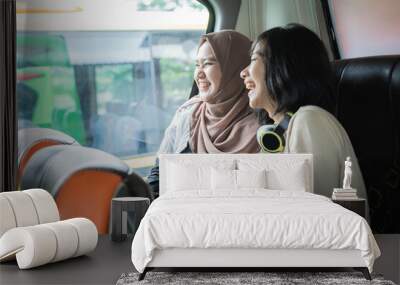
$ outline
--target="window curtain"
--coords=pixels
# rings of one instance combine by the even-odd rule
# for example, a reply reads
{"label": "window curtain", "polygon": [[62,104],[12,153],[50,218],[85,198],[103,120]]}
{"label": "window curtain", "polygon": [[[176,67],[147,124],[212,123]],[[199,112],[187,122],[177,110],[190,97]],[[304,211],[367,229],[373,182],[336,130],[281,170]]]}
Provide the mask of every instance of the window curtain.
{"label": "window curtain", "polygon": [[17,157],[17,128],[16,105],[15,91],[16,81],[16,55],[15,51],[16,39],[16,7],[15,0],[1,0],[0,3],[0,192],[7,191],[16,191]]}

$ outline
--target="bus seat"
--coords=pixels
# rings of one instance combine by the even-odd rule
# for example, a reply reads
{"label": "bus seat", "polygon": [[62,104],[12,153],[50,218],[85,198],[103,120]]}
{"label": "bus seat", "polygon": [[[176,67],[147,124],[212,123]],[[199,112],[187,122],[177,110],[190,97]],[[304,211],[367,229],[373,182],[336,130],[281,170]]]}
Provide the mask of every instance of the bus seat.
{"label": "bus seat", "polygon": [[77,141],[68,135],[53,129],[43,128],[24,128],[18,130],[18,181],[21,177],[23,172],[26,165],[34,153],[41,149],[49,146],[58,145],[79,145]]}
{"label": "bus seat", "polygon": [[400,229],[400,224],[397,219],[400,215],[400,139],[400,55],[392,55],[338,60],[333,62],[335,77],[335,93],[336,107],[335,114],[348,133],[356,152],[366,185],[370,209],[371,225],[374,233],[398,233]]}
{"label": "bus seat", "polygon": [[21,189],[36,188],[46,189],[54,197],[59,210],[61,219],[69,219],[75,217],[84,217],[93,221],[97,228],[99,233],[108,233],[111,198],[115,197],[116,192],[123,180],[129,173],[129,167],[117,157],[99,150],[91,148],[79,146],[64,146],[54,146],[43,149],[35,154],[28,163],[22,176],[21,183]]}
{"label": "bus seat", "polygon": [[92,146],[101,150],[112,153],[116,155],[121,155],[125,156],[139,154],[141,145],[145,143],[143,135],[143,129],[139,121],[132,117],[127,115],[122,116],[111,113],[105,113],[107,114],[96,116],[91,122],[91,131],[93,138]]}
{"label": "bus seat", "polygon": [[152,189],[151,189],[149,184],[138,174],[131,170],[128,176],[125,177],[123,182],[119,185],[115,196],[118,197],[124,197],[129,196],[142,197],[149,198],[150,202],[154,201],[154,197]]}

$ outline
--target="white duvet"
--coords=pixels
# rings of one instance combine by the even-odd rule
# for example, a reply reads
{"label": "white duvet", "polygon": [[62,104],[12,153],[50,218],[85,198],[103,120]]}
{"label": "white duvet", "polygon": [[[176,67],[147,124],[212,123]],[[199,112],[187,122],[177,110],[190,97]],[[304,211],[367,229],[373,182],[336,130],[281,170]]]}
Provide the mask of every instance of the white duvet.
{"label": "white duvet", "polygon": [[132,244],[132,261],[136,269],[141,273],[152,258],[155,249],[176,248],[278,248],[324,249],[359,249],[371,273],[374,261],[380,255],[380,251],[373,236],[369,226],[365,219],[354,213],[334,203],[326,197],[305,192],[249,189],[231,192],[210,193],[194,191],[174,192],[165,194],[153,202],[141,222]]}

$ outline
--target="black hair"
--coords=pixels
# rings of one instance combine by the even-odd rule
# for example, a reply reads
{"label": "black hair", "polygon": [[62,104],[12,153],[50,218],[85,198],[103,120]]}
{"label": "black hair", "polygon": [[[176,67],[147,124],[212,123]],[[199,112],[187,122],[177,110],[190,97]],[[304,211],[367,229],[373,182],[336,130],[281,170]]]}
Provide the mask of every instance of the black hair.
{"label": "black hair", "polygon": [[[258,42],[261,47],[261,55],[265,61],[266,79],[266,85],[270,94],[277,105],[276,113],[285,112],[296,112],[301,106],[308,105],[315,105],[323,108],[330,112],[333,112],[333,87],[332,89],[333,76],[328,54],[323,43],[315,33],[300,24],[290,24],[284,27],[279,27],[273,28],[264,32],[258,36],[252,47],[252,53]],[[266,112],[260,114],[265,116]],[[264,120],[260,117],[260,121]]]}

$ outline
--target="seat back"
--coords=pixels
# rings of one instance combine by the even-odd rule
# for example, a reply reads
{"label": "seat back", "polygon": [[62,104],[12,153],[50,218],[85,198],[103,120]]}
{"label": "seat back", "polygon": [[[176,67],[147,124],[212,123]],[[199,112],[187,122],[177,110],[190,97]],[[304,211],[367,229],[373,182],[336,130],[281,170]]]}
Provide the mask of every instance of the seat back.
{"label": "seat back", "polygon": [[99,233],[104,234],[108,232],[111,200],[115,195],[116,190],[122,181],[123,175],[107,171],[91,169],[92,170],[82,170],[78,171],[69,177],[61,187],[57,191],[55,198],[56,203],[59,209],[61,220],[70,219],[76,217],[84,217],[90,219],[96,226]]}
{"label": "seat back", "polygon": [[143,131],[139,121],[132,117],[127,115],[122,116],[110,113],[105,113],[107,114],[97,116],[92,119],[90,126],[93,139],[92,147],[120,156],[127,156],[141,152],[140,147],[144,142]]}
{"label": "seat back", "polygon": [[336,106],[335,115],[346,130],[353,144],[366,185],[370,209],[371,225],[374,232],[379,233],[400,233],[400,223],[396,220],[400,213],[400,160],[399,155],[400,139],[400,55],[393,56],[383,56],[338,60],[333,63],[335,75],[336,99]]}
{"label": "seat back", "polygon": [[61,219],[67,219],[75,217],[84,217],[92,220],[95,224],[99,233],[107,233],[108,231],[111,200],[123,179],[129,174],[129,167],[117,157],[96,149],[78,146],[53,146],[41,150],[34,155],[28,163],[22,176],[21,183],[21,188],[40,188],[45,189],[51,193],[55,200],[59,210]]}

